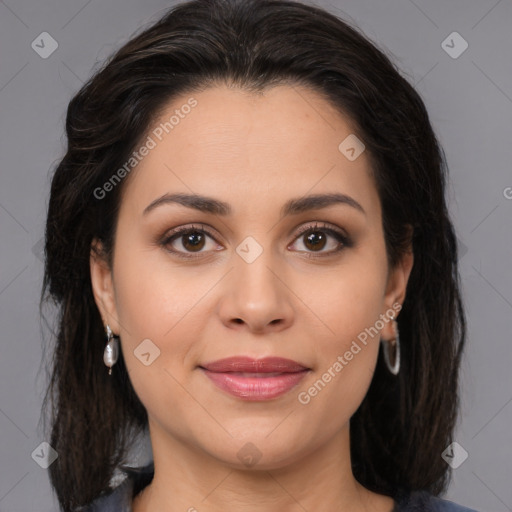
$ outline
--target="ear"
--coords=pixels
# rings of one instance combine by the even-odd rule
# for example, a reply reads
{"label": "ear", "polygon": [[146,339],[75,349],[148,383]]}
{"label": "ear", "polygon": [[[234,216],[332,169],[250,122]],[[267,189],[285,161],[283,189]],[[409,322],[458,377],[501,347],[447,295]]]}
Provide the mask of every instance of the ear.
{"label": "ear", "polygon": [[[408,249],[402,256],[398,264],[389,273],[384,302],[384,308],[383,315],[387,309],[394,309],[396,313],[394,317],[395,321],[400,311],[396,309],[396,304],[402,305],[405,299],[407,285],[414,261],[414,256],[412,247],[412,243],[409,243]],[[393,332],[392,322],[387,322],[381,332],[384,339],[392,339],[395,333]],[[412,240],[412,228],[411,226],[409,240]]]}
{"label": "ear", "polygon": [[90,268],[91,282],[94,298],[101,315],[105,328],[107,324],[111,327],[113,334],[119,334],[120,328],[117,314],[112,272],[107,263],[104,256],[102,244],[95,238],[91,244],[90,261]]}

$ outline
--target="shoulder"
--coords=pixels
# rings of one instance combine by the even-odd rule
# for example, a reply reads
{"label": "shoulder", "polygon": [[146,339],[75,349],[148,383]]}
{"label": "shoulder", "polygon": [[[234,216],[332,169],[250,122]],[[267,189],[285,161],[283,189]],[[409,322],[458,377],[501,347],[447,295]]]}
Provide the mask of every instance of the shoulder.
{"label": "shoulder", "polygon": [[86,506],[79,509],[79,512],[131,512],[132,481],[127,477],[121,484],[107,493],[97,498],[92,502]]}
{"label": "shoulder", "polygon": [[479,512],[475,510],[435,496],[425,491],[416,491],[409,494],[403,495],[397,498],[397,507],[394,512]]}
{"label": "shoulder", "polygon": [[150,483],[153,477],[154,467],[152,463],[148,465],[140,468],[131,468],[125,467],[120,470],[125,474],[125,478],[119,485],[102,495],[86,506],[79,509],[77,512],[132,512],[132,501],[134,496]]}

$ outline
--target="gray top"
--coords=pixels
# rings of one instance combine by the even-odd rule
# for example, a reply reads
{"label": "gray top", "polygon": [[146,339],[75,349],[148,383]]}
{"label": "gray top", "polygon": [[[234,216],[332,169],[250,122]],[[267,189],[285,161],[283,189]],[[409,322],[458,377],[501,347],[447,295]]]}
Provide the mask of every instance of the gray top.
{"label": "gray top", "polygon": [[[132,512],[132,498],[152,481],[154,469],[152,462],[148,465],[140,468],[123,468],[123,471],[127,474],[127,478],[114,489],[107,494],[99,497],[86,507],[81,509],[81,512]],[[392,512],[478,512],[474,510],[434,496],[425,491],[416,491],[411,493],[401,492],[395,499],[396,505]]]}

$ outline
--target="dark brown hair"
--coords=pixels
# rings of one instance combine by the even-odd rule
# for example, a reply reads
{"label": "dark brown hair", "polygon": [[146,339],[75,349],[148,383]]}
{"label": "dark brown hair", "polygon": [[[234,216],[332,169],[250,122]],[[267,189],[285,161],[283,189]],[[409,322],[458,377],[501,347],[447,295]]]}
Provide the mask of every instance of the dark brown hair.
{"label": "dark brown hair", "polygon": [[380,359],[370,389],[351,421],[351,449],[354,475],[367,489],[393,496],[400,489],[424,489],[438,495],[446,489],[450,473],[440,454],[451,441],[458,407],[458,371],[466,330],[458,273],[456,240],[445,202],[446,162],[421,98],[388,57],[357,30],[321,8],[286,0],[194,0],[172,7],[160,20],[134,37],[107,61],[70,101],[66,117],[67,151],[54,172],[48,211],[45,244],[46,261],[41,303],[52,297],[59,313],[50,383],[45,401],[51,416],[51,444],[60,455],[49,469],[51,482],[64,511],[88,503],[108,490],[112,474],[124,461],[133,435],[147,426],[147,414],[132,387],[121,356],[111,377],[102,362],[105,339],[104,326],[92,293],[89,264],[91,242],[96,238],[102,242],[105,260],[111,265],[117,214],[126,178],[100,201],[94,194],[126,160],[147,132],[152,121],[165,105],[179,94],[200,90],[224,82],[255,92],[282,83],[304,85],[316,91],[351,119],[372,163],[372,171],[381,202],[387,254],[390,267],[396,265],[410,241],[408,227],[413,226],[412,246],[415,258],[399,320],[402,366],[398,377],[389,374]]}

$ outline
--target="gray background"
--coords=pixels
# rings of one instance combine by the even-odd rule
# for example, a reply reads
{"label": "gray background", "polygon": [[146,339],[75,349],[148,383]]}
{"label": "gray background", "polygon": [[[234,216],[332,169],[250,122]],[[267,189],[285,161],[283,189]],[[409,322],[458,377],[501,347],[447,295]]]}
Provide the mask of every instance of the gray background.
{"label": "gray background", "polygon": [[[460,266],[469,324],[468,344],[462,370],[462,409],[455,439],[470,455],[455,471],[447,498],[484,512],[512,510],[512,373],[509,368],[512,361],[512,286],[511,259],[512,177],[512,2],[508,0],[387,0],[330,0],[317,3],[357,25],[395,60],[423,97],[435,129],[445,149],[451,174],[449,201],[461,248]],[[67,102],[103,59],[131,37],[135,30],[157,19],[171,3],[160,0],[40,0],[0,0],[0,224],[2,244],[0,250],[0,316],[2,336],[0,358],[0,508],[1,512],[57,511],[45,469],[38,466],[30,455],[46,439],[38,424],[46,376],[41,367],[42,346],[38,302],[43,268],[41,247],[51,172],[65,150],[64,123]],[[30,45],[43,32],[48,32],[59,43],[56,51],[44,60]],[[453,58],[442,48],[442,42],[456,30],[470,45],[458,58]],[[454,52],[460,48],[460,41],[447,39]]]}

